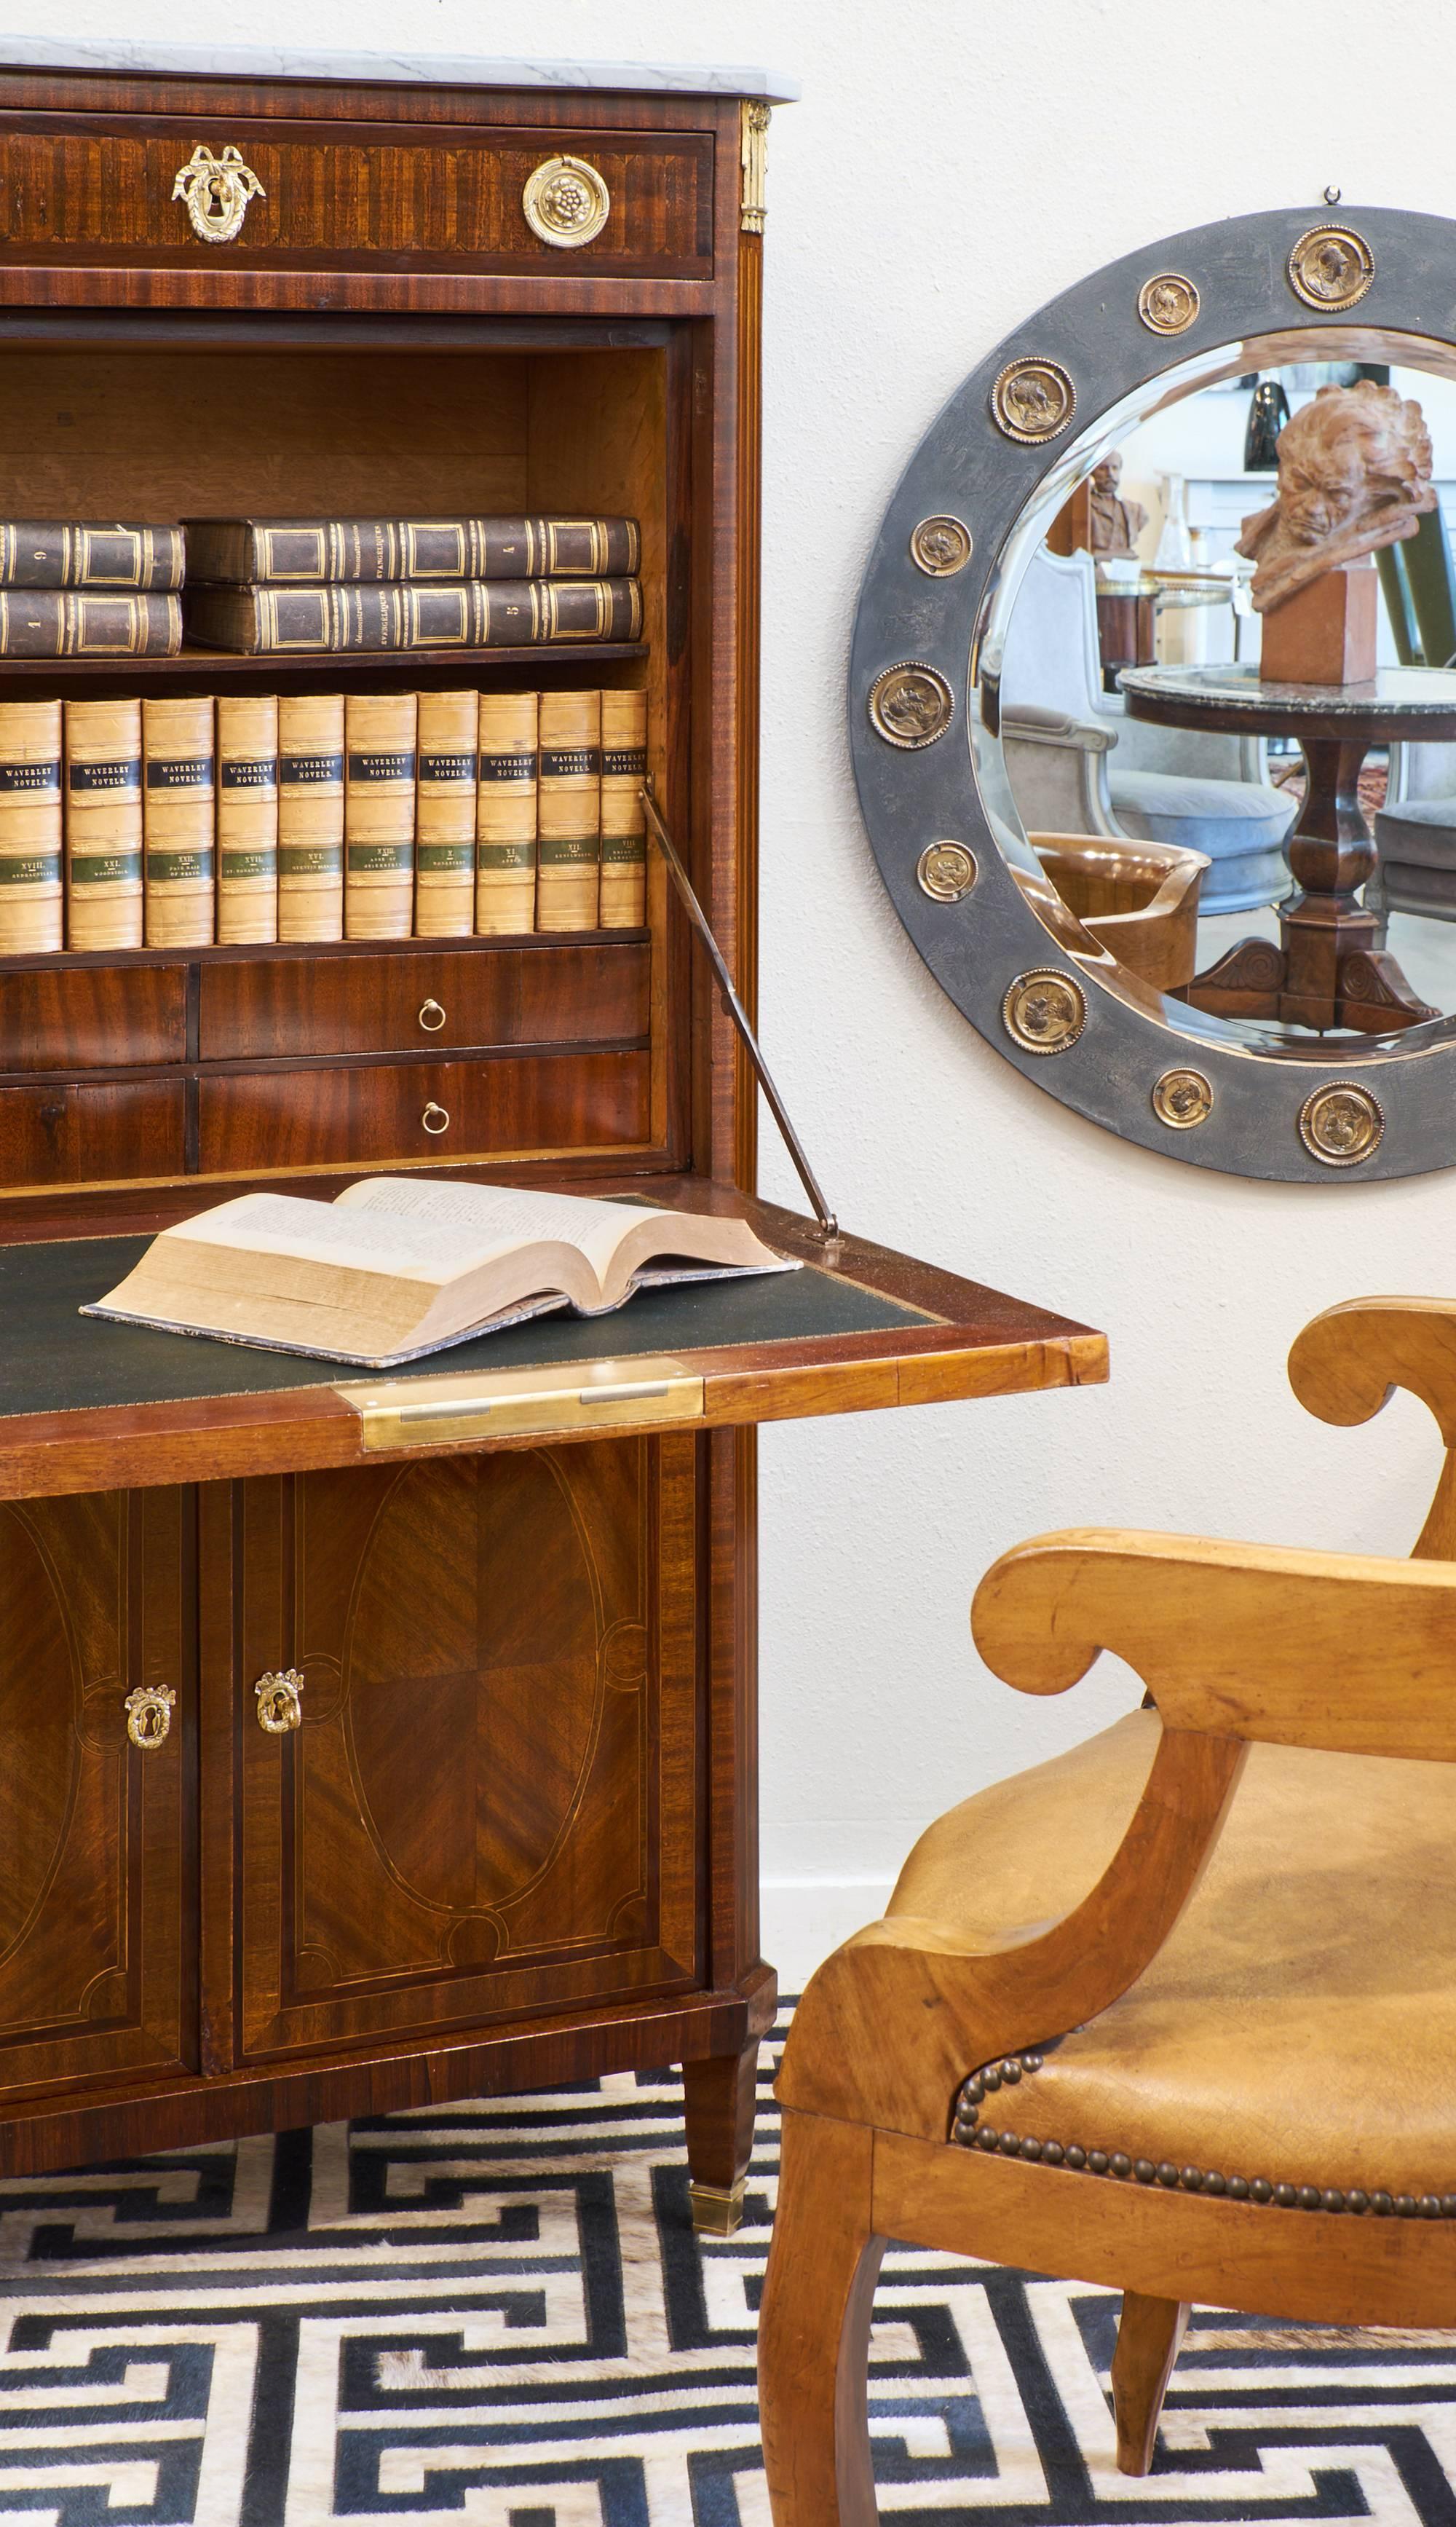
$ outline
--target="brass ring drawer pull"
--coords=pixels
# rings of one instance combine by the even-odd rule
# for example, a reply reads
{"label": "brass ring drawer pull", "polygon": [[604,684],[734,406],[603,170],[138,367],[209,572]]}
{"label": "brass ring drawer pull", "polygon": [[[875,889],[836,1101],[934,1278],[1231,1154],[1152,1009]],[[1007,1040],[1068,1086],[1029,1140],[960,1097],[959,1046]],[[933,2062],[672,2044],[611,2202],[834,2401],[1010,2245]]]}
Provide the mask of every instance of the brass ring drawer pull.
{"label": "brass ring drawer pull", "polygon": [[176,171],[172,198],[183,200],[194,232],[203,242],[224,243],[232,241],[240,233],[250,201],[255,195],[266,197],[265,188],[234,145],[226,146],[220,159],[204,144],[197,144],[189,161]]}
{"label": "brass ring drawer pull", "polygon": [[435,1136],[442,1134],[449,1127],[450,1119],[448,1111],[432,1100],[427,1106],[422,1116],[423,1125],[426,1132]]}
{"label": "brass ring drawer pull", "polygon": [[286,1733],[299,1728],[302,1716],[300,1699],[304,1681],[302,1674],[294,1669],[265,1674],[255,1684],[258,1722],[264,1732],[274,1734]]}
{"label": "brass ring drawer pull", "polygon": [[543,242],[557,248],[574,248],[591,242],[605,227],[611,208],[610,188],[597,169],[589,162],[562,153],[540,162],[527,180],[522,197],[524,217],[534,234]]}
{"label": "brass ring drawer pull", "polygon": [[438,1032],[446,1023],[446,1011],[440,1003],[431,997],[427,999],[419,1010],[418,1017],[421,1028],[427,1032]]}
{"label": "brass ring drawer pull", "polygon": [[162,1686],[146,1686],[133,1689],[125,1699],[128,1739],[143,1753],[158,1749],[169,1736],[176,1694],[173,1688]]}

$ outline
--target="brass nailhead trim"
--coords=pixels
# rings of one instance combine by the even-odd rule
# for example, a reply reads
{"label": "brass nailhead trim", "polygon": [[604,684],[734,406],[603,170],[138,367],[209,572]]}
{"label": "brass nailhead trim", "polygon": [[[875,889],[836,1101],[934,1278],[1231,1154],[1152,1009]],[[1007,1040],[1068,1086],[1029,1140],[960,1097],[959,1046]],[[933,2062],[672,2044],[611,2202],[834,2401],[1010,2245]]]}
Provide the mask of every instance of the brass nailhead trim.
{"label": "brass nailhead trim", "polygon": [[955,2101],[949,2139],[960,2146],[1115,2179],[1258,2204],[1337,2214],[1456,2219],[1456,2192],[1417,2197],[1381,2191],[1345,2190],[1231,2176],[1219,2171],[1133,2158],[1122,2150],[1109,2151],[993,2129],[979,2120],[985,2097],[1039,2071],[1058,2040],[983,2065],[964,2081]]}

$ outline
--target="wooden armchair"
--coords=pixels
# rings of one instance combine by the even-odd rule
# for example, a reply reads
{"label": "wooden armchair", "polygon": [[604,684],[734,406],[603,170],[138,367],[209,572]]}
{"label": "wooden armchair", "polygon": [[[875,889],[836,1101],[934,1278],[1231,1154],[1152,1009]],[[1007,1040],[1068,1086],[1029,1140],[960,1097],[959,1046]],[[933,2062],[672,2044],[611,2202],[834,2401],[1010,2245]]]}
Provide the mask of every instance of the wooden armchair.
{"label": "wooden armchair", "polygon": [[[1065,1756],[983,1792],[934,1825],[908,1860],[885,1918],[852,1938],[813,1978],[797,2012],[777,2088],[784,2111],[780,2188],[759,2337],[764,2451],[776,2527],[874,2527],[865,2369],[874,2285],[886,2239],[972,2254],[1124,2290],[1112,2383],[1120,2467],[1144,2474],[1190,2300],[1330,2324],[1452,2325],[1456,2311],[1456,1493],[1450,1457],[1414,1559],[1406,1563],[1123,1531],[1080,1530],[1035,1539],[1001,1558],[976,1592],[973,1634],[992,1672],[1027,1692],[1066,1691],[1107,1648],[1133,1666],[1155,1702]],[[1456,1304],[1361,1301],[1319,1317],[1294,1344],[1289,1374],[1303,1403],[1331,1422],[1369,1419],[1397,1384],[1422,1395],[1456,1444]]]}

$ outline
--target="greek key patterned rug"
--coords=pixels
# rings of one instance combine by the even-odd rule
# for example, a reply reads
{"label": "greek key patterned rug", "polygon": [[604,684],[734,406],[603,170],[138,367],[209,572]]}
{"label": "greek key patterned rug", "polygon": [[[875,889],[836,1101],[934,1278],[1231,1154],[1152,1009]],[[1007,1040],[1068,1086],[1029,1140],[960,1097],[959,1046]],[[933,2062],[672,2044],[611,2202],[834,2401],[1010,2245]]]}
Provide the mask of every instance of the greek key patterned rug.
{"label": "greek key patterned rug", "polygon": [[[326,2527],[362,2520],[458,2527],[770,2527],[757,2443],[753,2349],[778,2154],[768,2055],[760,2139],[746,2225],[734,2241],[697,2243],[690,2229],[676,2078],[617,2077],[588,2088],[122,2162],[100,2171],[0,2186],[6,2316],[0,2335],[0,2522],[62,2527]],[[1153,2476],[1134,2484],[1116,2475],[1106,2388],[1118,2302],[1106,2293],[908,2250],[890,2250],[877,2306],[872,2394],[881,2516],[949,2527],[983,2514],[1010,2527],[1361,2519],[1456,2527],[1456,2334],[1348,2334],[1198,2312],[1178,2365]]]}

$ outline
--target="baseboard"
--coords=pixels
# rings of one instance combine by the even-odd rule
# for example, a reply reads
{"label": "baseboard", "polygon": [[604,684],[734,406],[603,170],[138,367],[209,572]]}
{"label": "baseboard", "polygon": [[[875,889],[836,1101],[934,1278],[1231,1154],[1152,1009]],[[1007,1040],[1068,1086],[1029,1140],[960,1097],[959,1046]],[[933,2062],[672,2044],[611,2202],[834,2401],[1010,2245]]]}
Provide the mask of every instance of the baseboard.
{"label": "baseboard", "polygon": [[894,1881],[887,1877],[880,1879],[766,1879],[761,1882],[762,1954],[777,1968],[781,1990],[798,1991],[822,1960],[856,1931],[882,1915]]}

